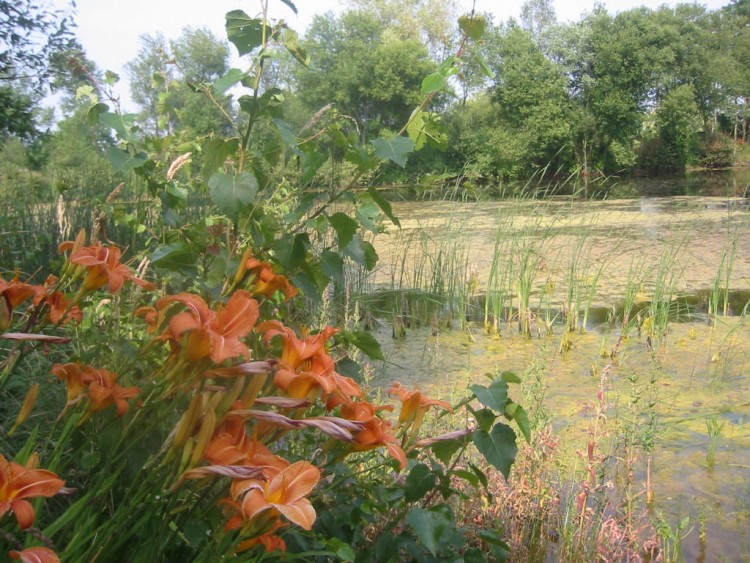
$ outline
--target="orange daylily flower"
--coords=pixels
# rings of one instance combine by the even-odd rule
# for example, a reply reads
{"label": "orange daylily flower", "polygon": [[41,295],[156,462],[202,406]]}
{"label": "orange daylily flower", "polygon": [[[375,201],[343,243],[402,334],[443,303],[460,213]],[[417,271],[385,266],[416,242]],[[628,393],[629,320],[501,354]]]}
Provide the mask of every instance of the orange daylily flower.
{"label": "orange daylily flower", "polygon": [[101,368],[97,368],[81,363],[54,364],[52,371],[60,380],[65,381],[67,388],[68,405],[72,404],[84,396],[88,396],[91,402],[90,408],[91,412],[98,412],[113,404],[116,406],[118,416],[124,415],[129,407],[128,399],[134,398],[140,393],[140,389],[134,386],[123,387],[116,383],[119,376],[111,371]]}
{"label": "orange daylily flower", "polygon": [[249,480],[233,484],[232,491],[235,499],[242,495],[241,508],[242,515],[246,520],[250,520],[270,510],[281,514],[288,520],[307,530],[311,529],[316,517],[315,509],[306,497],[320,480],[320,470],[306,461],[299,461],[285,468],[267,482],[255,480]]}
{"label": "orange daylily flower", "polygon": [[398,461],[402,469],[405,469],[407,464],[406,454],[401,447],[399,441],[393,433],[391,422],[375,417],[364,422],[364,429],[355,436],[355,440],[353,446],[353,451],[366,451],[381,446],[385,446],[389,454]]}
{"label": "orange daylily flower", "polygon": [[98,378],[90,383],[88,396],[91,401],[91,412],[98,412],[111,405],[115,405],[118,417],[123,416],[129,408],[128,400],[137,397],[140,392],[140,388],[133,386],[123,387],[116,383],[117,375],[107,370],[99,369],[97,371]]}
{"label": "orange daylily flower", "polygon": [[[240,339],[248,335],[259,318],[259,305],[246,290],[237,290],[224,306],[215,311],[211,310],[203,299],[196,295],[187,293],[166,297],[157,302],[156,307],[157,311],[164,311],[173,303],[182,303],[188,309],[173,316],[169,321],[167,329],[160,338],[170,341],[176,349],[183,350],[188,360],[196,361],[209,356],[216,363],[240,356],[250,360],[250,350]],[[156,322],[151,311],[144,311],[150,324]]]}
{"label": "orange daylily flower", "polygon": [[60,563],[60,558],[53,550],[42,546],[38,546],[25,549],[21,551],[17,551],[13,550],[9,552],[11,559],[15,560],[19,560],[23,563]]}
{"label": "orange daylily flower", "polygon": [[284,276],[275,272],[272,265],[267,262],[263,262],[253,256],[252,249],[248,248],[245,252],[240,261],[240,265],[234,279],[233,287],[237,286],[242,280],[245,275],[249,272],[252,280],[247,286],[250,291],[253,295],[262,295],[270,299],[277,291],[283,292],[287,299],[291,299],[298,294],[298,289]]}
{"label": "orange daylily flower", "polygon": [[361,390],[355,382],[336,373],[334,359],[326,352],[326,343],[338,330],[328,326],[317,334],[310,336],[305,334],[301,338],[290,328],[277,321],[266,321],[257,327],[264,333],[265,342],[269,343],[274,337],[280,337],[284,343],[275,375],[275,384],[289,396],[297,398],[310,397],[318,389],[327,397],[337,392],[339,396],[339,402],[347,400],[352,396],[361,396]]}
{"label": "orange daylily flower", "polygon": [[25,529],[33,525],[35,518],[35,511],[30,502],[25,499],[40,497],[50,497],[55,495],[62,489],[64,482],[53,472],[46,470],[33,468],[34,458],[25,466],[9,461],[0,454],[0,518],[8,511],[13,512],[21,529]]}
{"label": "orange daylily flower", "polygon": [[265,477],[270,479],[284,469],[289,466],[289,462],[283,458],[274,454],[261,442],[250,439],[247,435],[243,417],[233,416],[228,416],[217,431],[204,452],[204,456],[211,464],[228,466],[237,465],[245,465],[254,466],[262,469]]}
{"label": "orange daylily flower", "polygon": [[253,274],[255,278],[254,283],[250,290],[255,295],[263,295],[269,298],[273,296],[277,291],[283,292],[287,299],[291,299],[298,294],[298,290],[285,276],[275,273],[271,264],[266,262],[263,262],[254,257],[250,257],[245,262],[245,269]]}
{"label": "orange daylily flower", "polygon": [[391,456],[398,461],[403,470],[407,464],[406,455],[392,431],[391,423],[376,416],[377,412],[381,410],[393,410],[393,406],[377,406],[365,400],[343,404],[340,410],[342,417],[363,423],[364,428],[355,436],[352,451],[366,451],[381,446],[385,446]]}
{"label": "orange daylily flower", "polygon": [[[122,289],[125,281],[129,280],[146,289],[152,290],[157,288],[156,284],[141,279],[134,275],[129,267],[121,263],[121,252],[119,248],[111,246],[103,246],[100,242],[92,246],[78,248],[71,254],[70,261],[74,264],[86,267],[88,271],[82,287],[87,291],[92,291],[107,285],[110,292],[117,293]],[[61,245],[61,249],[66,250],[69,246]]]}
{"label": "orange daylily flower", "polygon": [[55,324],[61,322],[66,323],[72,321],[79,323],[83,320],[83,311],[76,305],[71,306],[71,301],[60,291],[55,291],[45,299],[46,304],[50,307],[49,316],[50,321]]}
{"label": "orange daylily flower", "polygon": [[263,545],[267,554],[276,550],[280,550],[283,552],[287,552],[287,547],[285,541],[280,537],[271,532],[268,532],[256,538],[250,539],[240,543],[237,548],[237,552],[245,551],[258,545]]}
{"label": "orange daylily flower", "polygon": [[388,393],[397,396],[402,400],[402,407],[399,419],[399,424],[416,420],[419,424],[427,410],[432,406],[439,406],[453,413],[453,408],[448,402],[429,398],[418,390],[410,391],[400,383],[395,382]]}
{"label": "orange daylily flower", "polygon": [[42,286],[34,285],[19,281],[18,276],[9,282],[0,277],[0,333],[6,330],[12,325],[12,315],[15,308],[23,302],[33,296],[36,303],[47,295],[47,290]]}

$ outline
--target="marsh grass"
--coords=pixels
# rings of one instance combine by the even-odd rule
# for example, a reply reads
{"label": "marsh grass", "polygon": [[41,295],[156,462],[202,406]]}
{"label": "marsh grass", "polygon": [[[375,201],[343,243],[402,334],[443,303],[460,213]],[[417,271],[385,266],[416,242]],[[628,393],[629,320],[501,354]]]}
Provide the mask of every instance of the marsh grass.
{"label": "marsh grass", "polygon": [[706,462],[709,469],[714,469],[716,458],[716,453],[721,436],[722,431],[724,427],[724,423],[719,421],[715,415],[705,418],[708,440],[706,456]]}
{"label": "marsh grass", "polygon": [[736,227],[734,232],[725,240],[720,261],[713,284],[709,300],[709,315],[714,323],[718,315],[728,316],[730,310],[730,291],[731,277],[734,265],[737,258],[737,252],[740,236],[740,230]]}

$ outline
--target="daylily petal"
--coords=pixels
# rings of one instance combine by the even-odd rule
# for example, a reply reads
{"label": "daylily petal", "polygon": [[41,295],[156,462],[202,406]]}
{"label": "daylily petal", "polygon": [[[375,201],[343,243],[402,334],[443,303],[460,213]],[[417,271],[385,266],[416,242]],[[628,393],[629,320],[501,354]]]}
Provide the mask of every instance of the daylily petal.
{"label": "daylily petal", "polygon": [[35,518],[35,512],[33,506],[27,501],[23,499],[19,499],[11,502],[11,508],[14,513],[20,528],[25,529],[30,527],[33,525]]}
{"label": "daylily petal", "polygon": [[259,316],[259,306],[257,301],[251,297],[247,291],[242,290],[238,290],[231,297],[224,308],[217,313],[215,324],[218,330],[227,338],[233,338],[245,336],[254,328]]}
{"label": "daylily petal", "polygon": [[19,560],[23,563],[60,563],[60,558],[54,551],[46,547],[39,546],[25,549],[21,551],[17,551],[13,550],[9,552],[11,559],[15,560]]}
{"label": "daylily petal", "polygon": [[274,504],[273,506],[284,516],[290,521],[298,525],[306,530],[310,530],[316,519],[316,512],[309,500],[305,498],[301,498],[294,502],[289,504]]}
{"label": "daylily petal", "polygon": [[64,484],[64,481],[57,476],[54,472],[42,469],[25,470],[21,475],[14,480],[13,484],[15,491],[14,498],[30,498],[42,496],[47,497],[53,496],[58,493]]}
{"label": "daylily petal", "polygon": [[246,492],[241,503],[242,507],[242,512],[245,518],[249,520],[261,513],[274,507],[266,500],[266,497],[263,491],[256,488],[252,488]]}
{"label": "daylily petal", "polygon": [[268,498],[272,497],[277,490],[283,487],[285,502],[293,502],[309,494],[318,482],[320,480],[321,474],[319,469],[306,461],[298,461],[289,466],[272,479],[268,486]]}

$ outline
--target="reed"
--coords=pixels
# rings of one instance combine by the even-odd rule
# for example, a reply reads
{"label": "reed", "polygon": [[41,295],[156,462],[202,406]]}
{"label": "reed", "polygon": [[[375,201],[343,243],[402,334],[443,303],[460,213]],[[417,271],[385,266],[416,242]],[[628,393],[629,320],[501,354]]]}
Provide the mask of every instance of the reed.
{"label": "reed", "polygon": [[719,421],[716,416],[710,416],[705,419],[708,439],[706,458],[707,465],[709,469],[713,469],[716,461],[716,453],[721,436],[722,431],[724,427],[724,423]]}
{"label": "reed", "polygon": [[726,316],[729,312],[731,276],[737,256],[737,252],[740,236],[740,230],[736,227],[732,236],[725,239],[722,251],[721,259],[714,279],[709,301],[709,316],[715,324],[716,316],[721,315]]}

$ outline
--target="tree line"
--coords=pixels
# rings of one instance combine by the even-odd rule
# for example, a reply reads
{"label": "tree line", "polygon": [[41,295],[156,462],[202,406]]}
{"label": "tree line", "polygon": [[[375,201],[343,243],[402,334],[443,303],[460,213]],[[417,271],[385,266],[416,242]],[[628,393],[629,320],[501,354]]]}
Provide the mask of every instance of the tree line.
{"label": "tree line", "polygon": [[[463,59],[464,65],[421,118],[435,121],[427,148],[411,158],[406,166],[383,171],[383,180],[411,182],[426,177],[468,176],[489,184],[535,176],[589,178],[599,174],[676,171],[688,166],[731,167],[749,132],[750,60],[750,0],[736,0],[713,12],[696,4],[631,9],[614,15],[599,5],[575,22],[558,22],[550,0],[528,0],[518,20],[495,21],[489,13],[474,16],[486,27],[482,38]],[[418,102],[423,81],[448,55],[460,48],[459,9],[453,0],[355,0],[344,13],[318,15],[300,37],[290,29],[284,40],[300,47],[269,52],[258,88],[278,101],[278,118],[298,128],[320,119],[346,120],[363,142],[399,131]],[[4,29],[0,57],[0,173],[5,192],[23,180],[41,195],[52,188],[102,196],[115,180],[105,154],[115,142],[103,124],[92,126],[87,117],[90,108],[119,77],[97,68],[76,41],[73,12],[50,13],[30,0],[0,3]],[[224,131],[246,100],[234,98],[230,89],[218,100],[205,85],[231,75],[230,46],[205,28],[186,28],[178,38],[144,34],[139,52],[126,69],[141,131],[158,144],[160,138],[182,138],[186,144],[202,142]],[[58,93],[57,113],[44,106],[41,99],[51,90]],[[23,31],[39,33],[49,40],[22,43]]]}

